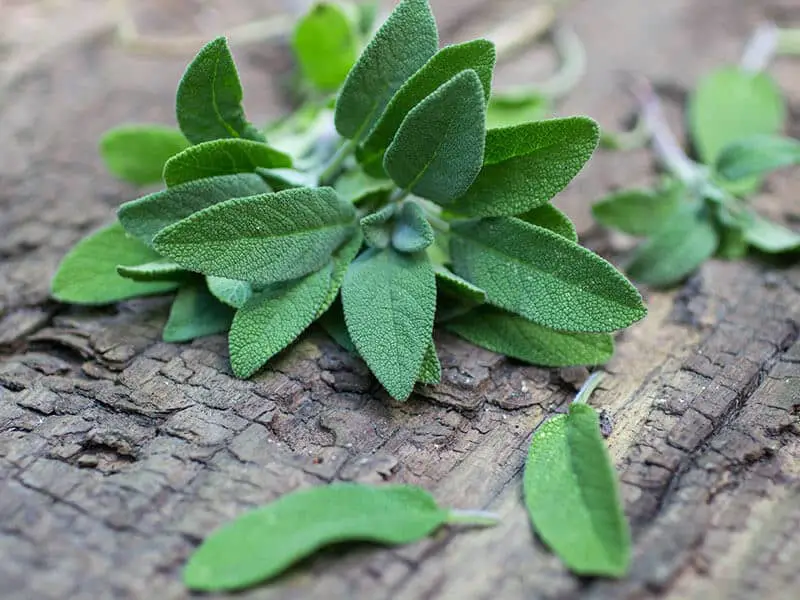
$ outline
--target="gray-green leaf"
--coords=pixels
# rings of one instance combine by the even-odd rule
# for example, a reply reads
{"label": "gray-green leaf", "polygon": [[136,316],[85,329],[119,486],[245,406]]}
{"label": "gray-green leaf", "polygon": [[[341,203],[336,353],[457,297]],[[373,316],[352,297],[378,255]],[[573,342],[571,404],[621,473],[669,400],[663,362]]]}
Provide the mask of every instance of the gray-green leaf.
{"label": "gray-green leaf", "polygon": [[744,223],[744,237],[746,241],[756,248],[767,253],[780,253],[800,250],[800,233],[766,219],[754,213],[749,213]]}
{"label": "gray-green leaf", "polygon": [[139,265],[132,266],[121,265],[117,266],[117,271],[121,276],[131,280],[143,282],[150,281],[181,281],[187,278],[191,274],[177,264],[167,259],[162,259]]}
{"label": "gray-green leaf", "polygon": [[391,180],[372,177],[361,170],[357,169],[355,170],[347,171],[338,178],[334,185],[337,192],[346,200],[354,204],[359,204],[363,202],[367,202],[373,199],[385,199],[394,188],[394,184]]}
{"label": "gray-green leaf", "polygon": [[758,175],[762,175],[771,171],[794,165],[800,164],[800,141],[790,138],[774,136],[761,135],[746,138],[733,143],[725,147],[719,155],[716,166],[717,172],[728,180],[738,180]]}
{"label": "gray-green leaf", "polygon": [[213,276],[206,276],[206,282],[210,293],[221,302],[233,308],[239,309],[243,307],[251,297],[253,292],[252,286],[249,282]]}
{"label": "gray-green leaf", "polygon": [[203,282],[199,280],[186,284],[180,288],[172,305],[169,317],[163,331],[163,340],[167,342],[184,342],[201,337],[226,332],[231,325],[233,317],[233,309],[221,303],[208,292]]}
{"label": "gray-green leaf", "polygon": [[393,398],[403,401],[411,394],[427,348],[431,340],[436,304],[436,286],[433,268],[424,254],[402,254],[390,249],[382,250],[369,249],[350,265],[343,283],[342,296],[348,331],[358,351],[371,370]]}
{"label": "gray-green leaf", "polygon": [[525,468],[524,481],[525,500],[534,528],[543,541],[577,574],[621,577],[627,572],[631,554],[630,532],[623,512],[615,473],[600,431],[598,418],[593,408],[583,403],[572,403],[568,415],[559,415],[545,422],[534,434]]}
{"label": "gray-green leaf", "polygon": [[578,235],[574,224],[566,214],[548,202],[538,207],[519,215],[518,218],[524,221],[547,229],[573,242],[578,242]]}
{"label": "gray-green leaf", "polygon": [[512,126],[541,120],[553,113],[548,97],[532,92],[525,94],[493,94],[487,108],[487,127],[491,129]]}
{"label": "gray-green leaf", "polygon": [[457,75],[421,102],[407,114],[384,157],[384,168],[397,185],[419,196],[439,202],[448,202],[462,195],[473,182],[481,169],[484,153],[485,125],[485,103],[481,81],[474,70],[466,70]]}
{"label": "gray-green leaf", "polygon": [[358,353],[348,333],[344,317],[343,309],[340,301],[337,299],[325,313],[320,316],[317,322],[332,339],[341,347],[351,353]]}
{"label": "gray-green leaf", "polygon": [[663,190],[628,189],[613,193],[600,200],[592,206],[592,213],[595,219],[602,225],[636,236],[646,236],[654,234],[664,225],[665,220],[669,219],[678,209],[683,199],[683,188],[677,184]]}
{"label": "gray-green leaf", "polygon": [[377,32],[360,57],[346,79],[336,102],[335,125],[338,132],[346,138],[358,140],[368,132],[380,117],[389,101],[401,86],[434,55],[438,46],[438,31],[427,0],[402,0]]}
{"label": "gray-green leaf", "polygon": [[392,235],[392,246],[400,252],[411,253],[423,251],[434,242],[434,232],[420,206],[412,201],[404,203],[398,215]]}
{"label": "gray-green leaf", "polygon": [[214,205],[162,230],[153,241],[156,250],[188,269],[205,274],[258,283],[270,283],[298,278],[319,269],[328,262],[332,252],[351,236],[355,227],[355,211],[352,205],[341,200],[332,188],[297,188],[275,193],[234,199]]}
{"label": "gray-green leaf", "polygon": [[575,177],[592,155],[598,144],[599,130],[597,123],[586,117],[559,118],[488,131],[483,168],[470,188],[448,208],[466,216],[493,216],[516,215],[545,204],[559,192]]}
{"label": "gray-green leaf", "polygon": [[451,255],[455,272],[486,291],[490,303],[525,317],[538,324],[557,330],[579,332],[607,332],[626,327],[645,316],[646,311],[639,293],[613,266],[592,252],[546,229],[512,218],[490,218],[477,221],[454,223],[451,229]]}
{"label": "gray-green leaf", "polygon": [[394,204],[388,204],[380,210],[367,215],[360,220],[361,229],[363,233],[366,243],[371,247],[381,249],[386,248],[390,245],[393,226],[393,220],[397,211],[397,206]]}
{"label": "gray-green leaf", "polygon": [[417,381],[425,385],[435,385],[441,382],[441,365],[434,342],[431,340],[425,353],[419,373],[417,377]]}
{"label": "gray-green leaf", "polygon": [[164,166],[168,159],[187,148],[190,144],[179,130],[159,125],[123,125],[107,131],[101,139],[99,146],[100,153],[107,169],[113,175],[136,185],[146,185],[161,182]]}

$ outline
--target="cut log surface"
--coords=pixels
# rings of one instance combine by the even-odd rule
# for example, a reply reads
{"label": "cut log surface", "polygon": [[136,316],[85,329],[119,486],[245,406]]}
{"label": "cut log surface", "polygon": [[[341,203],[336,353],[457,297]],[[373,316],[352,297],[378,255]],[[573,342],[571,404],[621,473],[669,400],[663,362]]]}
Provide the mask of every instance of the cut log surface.
{"label": "cut log surface", "polygon": [[[521,365],[443,334],[436,339],[443,366],[443,384],[423,389],[405,404],[390,401],[361,364],[315,329],[249,382],[232,378],[223,335],[176,346],[159,341],[169,302],[164,299],[133,301],[98,311],[62,306],[48,300],[48,285],[61,257],[82,235],[112,218],[115,206],[142,192],[113,181],[101,166],[95,146],[102,131],[121,122],[172,122],[174,88],[190,55],[137,55],[114,44],[106,3],[87,1],[13,2],[0,8],[0,397],[0,596],[5,600],[183,599],[191,596],[180,583],[181,566],[209,531],[240,513],[300,487],[335,481],[408,482],[425,486],[446,506],[497,511],[503,522],[495,528],[463,532],[444,530],[430,540],[395,549],[360,547],[313,558],[275,582],[234,597],[249,599],[627,599],[796,598],[800,587],[800,340],[800,267],[776,268],[754,260],[709,263],[672,294],[648,292],[649,318],[622,334],[606,380],[591,402],[613,417],[610,449],[618,468],[636,545],[631,573],[620,581],[580,580],[534,540],[521,500],[521,474],[532,431],[575,393],[567,373]],[[589,73],[558,113],[591,115],[607,126],[617,126],[633,109],[619,73],[645,74],[680,100],[699,75],[716,65],[736,60],[751,29],[764,18],[798,19],[796,1],[584,0],[571,4],[564,15],[588,45]],[[605,237],[589,227],[587,206],[615,186],[645,183],[653,177],[651,157],[644,152],[599,155],[558,201],[601,248]],[[283,50],[273,45],[237,47],[250,117],[259,122],[284,111],[280,85],[291,67]],[[138,3],[136,18],[152,34],[184,33],[189,15],[208,32],[269,10],[269,1],[206,3],[233,7],[201,21],[197,2]],[[529,1],[432,1],[448,42],[480,34],[529,5]],[[759,205],[773,217],[799,217],[797,173],[774,178]],[[500,86],[545,75],[550,56],[535,50],[501,67],[495,80]],[[798,113],[800,62],[786,61],[772,69]]]}

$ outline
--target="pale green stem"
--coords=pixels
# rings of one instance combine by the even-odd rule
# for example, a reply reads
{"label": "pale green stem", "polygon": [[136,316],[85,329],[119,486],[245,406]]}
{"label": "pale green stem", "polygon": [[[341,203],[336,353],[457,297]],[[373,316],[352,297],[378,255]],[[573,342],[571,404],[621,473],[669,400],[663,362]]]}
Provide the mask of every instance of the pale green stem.
{"label": "pale green stem", "polygon": [[500,515],[488,511],[478,510],[466,510],[450,509],[446,523],[449,524],[458,524],[482,526],[492,526],[497,525],[500,521]]}
{"label": "pale green stem", "polygon": [[587,403],[589,398],[605,377],[605,372],[597,371],[590,376],[586,381],[578,392],[572,403]]}
{"label": "pale green stem", "polygon": [[321,185],[329,185],[341,169],[344,162],[356,149],[356,142],[353,140],[346,140],[339,148],[320,174],[319,179]]}

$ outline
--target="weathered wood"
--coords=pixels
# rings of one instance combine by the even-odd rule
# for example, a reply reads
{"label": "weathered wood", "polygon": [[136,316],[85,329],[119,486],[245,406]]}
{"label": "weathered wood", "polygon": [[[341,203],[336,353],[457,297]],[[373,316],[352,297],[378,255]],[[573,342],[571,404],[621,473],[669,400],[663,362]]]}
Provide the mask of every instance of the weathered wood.
{"label": "weathered wood", "polygon": [[[756,262],[711,262],[675,294],[648,294],[650,317],[621,336],[618,353],[607,369],[613,374],[592,401],[614,417],[610,446],[619,468],[637,546],[631,576],[620,582],[582,581],[572,576],[533,539],[521,502],[521,471],[531,431],[575,391],[557,372],[522,366],[447,336],[437,338],[445,380],[402,405],[388,400],[360,364],[315,330],[255,380],[244,382],[231,378],[222,336],[174,346],[157,340],[168,306],[162,299],[129,302],[114,309],[88,310],[59,306],[47,301],[48,281],[62,255],[82,234],[110,217],[114,206],[136,193],[103,173],[94,147],[101,131],[122,121],[169,121],[175,84],[187,57],[136,57],[112,45],[106,13],[94,2],[80,2],[73,11],[56,7],[38,34],[50,46],[19,70],[3,65],[11,83],[0,92],[0,512],[0,596],[13,600],[187,598],[178,578],[182,562],[210,529],[244,510],[300,486],[334,480],[403,481],[424,484],[445,505],[496,510],[504,517],[498,528],[466,533],[444,532],[431,540],[394,550],[368,548],[314,559],[273,585],[242,594],[243,598],[438,598],[793,598],[798,588],[800,504],[800,268],[772,269]],[[788,6],[787,2],[584,0],[567,14],[587,43],[592,66],[586,80],[561,112],[585,112],[612,126],[630,109],[615,73],[628,69],[684,90],[700,72],[721,61],[734,60],[749,29],[770,10]],[[648,153],[600,155],[560,201],[586,227],[586,205],[611,187],[651,178]],[[266,63],[287,65],[279,51],[261,48],[240,52],[248,104],[255,119],[278,114],[281,96],[260,68]],[[450,40],[479,30],[475,17],[512,18],[521,1],[451,3],[432,1]],[[764,204],[775,215],[797,214],[796,178],[776,178]],[[518,81],[529,72],[522,58],[499,72],[499,83]],[[776,71],[789,81],[800,67],[795,63]],[[243,15],[262,2],[237,2]],[[150,8],[142,9],[144,23],[159,16]],[[600,248],[606,238],[588,231]],[[787,85],[796,104],[800,91]]]}

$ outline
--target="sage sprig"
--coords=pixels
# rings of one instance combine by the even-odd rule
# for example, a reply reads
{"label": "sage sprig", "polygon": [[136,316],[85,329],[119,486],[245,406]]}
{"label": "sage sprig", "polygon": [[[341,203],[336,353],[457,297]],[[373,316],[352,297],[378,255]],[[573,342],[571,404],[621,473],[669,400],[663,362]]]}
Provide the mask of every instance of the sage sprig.
{"label": "sage sprig", "polygon": [[[406,400],[417,384],[437,384],[442,374],[433,339],[435,323],[481,346],[547,367],[603,363],[613,352],[612,332],[640,320],[646,312],[638,291],[610,264],[578,244],[573,224],[549,202],[583,167],[598,145],[598,125],[587,117],[560,118],[486,129],[496,49],[485,39],[439,48],[437,27],[427,0],[402,0],[366,45],[362,44],[369,15],[325,2],[315,4],[298,25],[291,44],[314,98],[294,114],[260,129],[246,119],[238,73],[225,39],[213,39],[190,64],[177,89],[176,112],[179,129],[126,126],[107,135],[101,147],[111,172],[136,184],[151,183],[159,169],[166,188],[121,205],[116,223],[78,244],[64,260],[53,282],[53,296],[65,302],[96,304],[179,290],[163,338],[177,342],[227,330],[233,374],[250,378],[316,321],[344,346],[360,355],[392,398]],[[320,60],[320,50],[331,51],[331,60]],[[324,96],[341,86],[335,99]]]}

